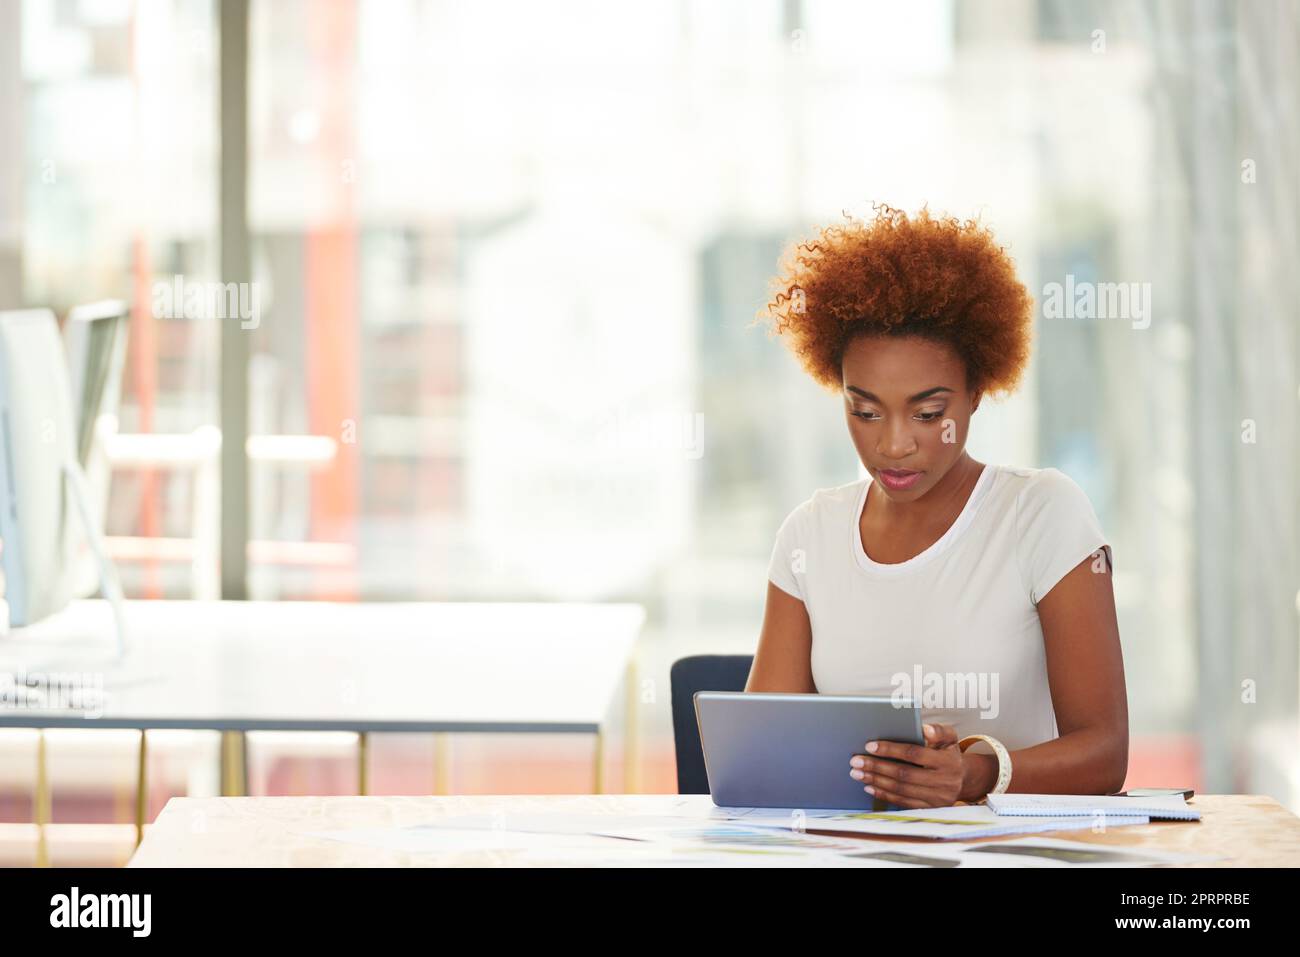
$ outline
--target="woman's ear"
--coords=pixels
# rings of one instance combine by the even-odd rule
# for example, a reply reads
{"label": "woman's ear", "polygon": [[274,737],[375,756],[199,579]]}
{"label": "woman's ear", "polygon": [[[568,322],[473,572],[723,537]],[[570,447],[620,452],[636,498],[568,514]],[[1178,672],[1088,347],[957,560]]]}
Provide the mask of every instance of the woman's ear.
{"label": "woman's ear", "polygon": [[981,390],[977,390],[972,393],[972,406],[971,410],[973,414],[976,410],[977,411],[983,394]]}

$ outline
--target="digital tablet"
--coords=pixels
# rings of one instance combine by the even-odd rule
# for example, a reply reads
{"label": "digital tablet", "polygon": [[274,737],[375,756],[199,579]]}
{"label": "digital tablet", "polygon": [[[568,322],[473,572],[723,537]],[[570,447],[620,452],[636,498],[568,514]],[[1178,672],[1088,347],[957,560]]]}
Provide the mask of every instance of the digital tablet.
{"label": "digital tablet", "polygon": [[924,744],[921,711],[910,698],[896,701],[889,696],[844,696],[836,695],[734,692],[696,692],[694,701],[711,795],[716,806],[871,810],[876,800],[864,791],[864,784],[850,777],[850,759],[871,739]]}

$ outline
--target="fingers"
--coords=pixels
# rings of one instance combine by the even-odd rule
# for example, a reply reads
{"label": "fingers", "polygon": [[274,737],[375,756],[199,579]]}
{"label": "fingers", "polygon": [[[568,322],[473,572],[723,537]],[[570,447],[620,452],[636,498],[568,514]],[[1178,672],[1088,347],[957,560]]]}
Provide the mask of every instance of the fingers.
{"label": "fingers", "polygon": [[928,792],[922,796],[922,794],[897,794],[876,787],[875,791],[867,791],[873,797],[878,797],[887,804],[895,804],[908,810],[914,810],[918,807],[946,807],[949,803],[936,791]]}
{"label": "fingers", "polygon": [[902,761],[926,767],[946,766],[948,758],[935,753],[947,747],[956,746],[960,738],[952,725],[935,723],[931,724],[927,723],[923,727],[926,743],[922,745],[908,743],[885,741],[867,742],[864,748],[867,755]]}
{"label": "fingers", "polygon": [[912,787],[933,788],[941,786],[935,782],[939,774],[939,769],[912,765],[886,760],[878,760],[856,755],[851,761],[851,769],[850,774],[853,778],[866,784],[877,784],[887,787]]}
{"label": "fingers", "polygon": [[[949,790],[934,769],[916,767],[887,761],[874,761],[868,761],[866,768],[854,768],[850,773],[857,780],[863,783],[867,792],[895,803],[924,807],[950,805]],[[913,805],[907,802],[921,802]]]}
{"label": "fingers", "polygon": [[862,753],[851,757],[851,775],[865,786],[867,791],[886,801],[905,807],[937,807],[950,805],[948,779],[953,771],[953,762],[959,737],[955,728],[950,724],[928,723],[922,726],[926,744],[884,741],[867,742]]}
{"label": "fingers", "polygon": [[890,804],[894,804],[907,809],[934,807],[946,807],[951,803],[943,793],[929,789],[915,788],[902,788],[893,790],[877,785],[871,785],[866,788],[868,793]]}
{"label": "fingers", "polygon": [[949,758],[945,755],[941,754],[939,750],[928,746],[908,743],[884,741],[866,742],[862,756],[869,759],[878,758],[904,762],[923,767],[934,767],[943,765]]}
{"label": "fingers", "polygon": [[927,746],[934,749],[957,745],[960,739],[956,729],[952,724],[928,723],[922,726]]}
{"label": "fingers", "polygon": [[[866,786],[869,792],[889,801],[907,806],[948,806],[959,789],[960,769],[953,764],[959,760],[954,749],[936,750],[913,745],[878,741],[875,753],[855,756],[850,761],[852,777]],[[927,763],[914,763],[907,758]]]}

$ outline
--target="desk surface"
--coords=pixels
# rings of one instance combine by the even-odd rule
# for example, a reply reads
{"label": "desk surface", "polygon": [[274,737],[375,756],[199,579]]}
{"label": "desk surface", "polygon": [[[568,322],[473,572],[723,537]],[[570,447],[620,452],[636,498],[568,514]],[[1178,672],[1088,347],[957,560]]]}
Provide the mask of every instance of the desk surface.
{"label": "desk surface", "polygon": [[[444,796],[172,798],[149,829],[128,867],[222,866],[295,867],[412,866],[510,866],[517,852],[493,848],[429,854],[385,850],[306,836],[298,831],[416,825],[450,814],[517,814],[553,811],[607,814],[707,814],[713,803],[707,795]],[[1050,832],[1049,838],[1227,857],[1208,866],[1300,866],[1300,820],[1269,797],[1250,795],[1199,795],[1189,802],[1203,813],[1201,822],[1164,822],[1115,828],[1102,835],[1087,830]]]}
{"label": "desk surface", "polygon": [[642,607],[630,604],[225,602],[133,601],[125,603],[131,650],[127,678],[156,674],[153,680],[117,684],[114,666],[94,663],[112,644],[112,613],[106,601],[78,601],[60,615],[0,638],[0,672],[19,672],[38,662],[89,662],[76,670],[103,675],[103,704],[82,710],[36,710],[27,706],[0,705],[0,727],[84,727],[264,730],[597,732],[622,678],[645,615]]}

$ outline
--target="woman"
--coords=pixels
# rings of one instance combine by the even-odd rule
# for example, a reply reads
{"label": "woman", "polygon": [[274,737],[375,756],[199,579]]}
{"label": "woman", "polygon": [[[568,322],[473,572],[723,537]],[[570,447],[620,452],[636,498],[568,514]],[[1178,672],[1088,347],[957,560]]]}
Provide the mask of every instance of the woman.
{"label": "woman", "polygon": [[979,463],[964,450],[970,419],[985,395],[1014,392],[1030,356],[1032,302],[1005,253],[979,224],[877,207],[873,219],[829,227],[789,252],[766,311],[810,375],[842,396],[848,430],[868,478],[817,492],[785,518],[773,549],[762,632],[746,691],[892,695],[921,703],[926,745],[865,741],[863,753],[846,755],[847,771],[881,802],[910,809],[979,802],[989,793],[1111,793],[1121,788],[1128,768],[1127,701],[1111,577],[1111,554],[1088,498],[1074,481],[1055,469],[1019,468]]}

